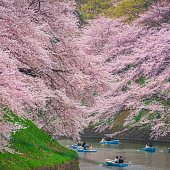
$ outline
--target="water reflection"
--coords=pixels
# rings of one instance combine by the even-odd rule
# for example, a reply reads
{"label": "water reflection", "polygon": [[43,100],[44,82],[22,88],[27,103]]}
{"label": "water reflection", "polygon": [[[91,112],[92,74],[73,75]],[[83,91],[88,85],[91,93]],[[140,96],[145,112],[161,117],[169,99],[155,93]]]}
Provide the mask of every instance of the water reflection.
{"label": "water reflection", "polygon": [[[80,169],[81,170],[108,170],[106,169],[123,170],[170,170],[170,153],[168,153],[169,144],[167,143],[153,143],[155,148],[156,148],[160,151],[151,152],[147,152],[142,150],[138,151],[138,150],[146,146],[145,142],[140,142],[136,141],[134,142],[126,141],[122,141],[121,140],[119,144],[99,144],[99,140],[97,139],[84,139],[81,141],[85,141],[89,144],[92,144],[93,148],[94,149],[98,151],[95,153],[79,153]],[[123,156],[125,162],[127,163],[132,162],[132,164],[127,167],[119,168],[121,167],[100,166],[98,165],[105,163],[105,159],[115,159],[116,156],[121,156],[119,155]],[[73,140],[67,139],[56,140],[64,146],[74,144]]]}

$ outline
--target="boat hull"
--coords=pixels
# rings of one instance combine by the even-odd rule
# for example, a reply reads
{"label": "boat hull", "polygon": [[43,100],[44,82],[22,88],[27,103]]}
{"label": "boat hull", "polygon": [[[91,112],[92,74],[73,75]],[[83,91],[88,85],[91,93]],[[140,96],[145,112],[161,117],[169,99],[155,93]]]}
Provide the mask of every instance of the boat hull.
{"label": "boat hull", "polygon": [[128,165],[129,164],[123,163],[118,163],[110,162],[106,162],[108,166],[112,166],[121,167],[127,167]]}
{"label": "boat hull", "polygon": [[71,146],[74,148],[72,149],[78,149],[78,148],[82,149],[83,147],[75,145]]}
{"label": "boat hull", "polygon": [[155,151],[155,147],[151,147],[147,148],[141,148],[145,151],[154,152]]}
{"label": "boat hull", "polygon": [[78,149],[77,152],[91,152],[89,153],[97,152],[97,150],[93,150],[89,151],[91,150]]}
{"label": "boat hull", "polygon": [[168,152],[170,153],[170,148],[168,148]]}
{"label": "boat hull", "polygon": [[111,141],[99,142],[99,144],[119,144],[119,140],[113,140],[115,141]]}

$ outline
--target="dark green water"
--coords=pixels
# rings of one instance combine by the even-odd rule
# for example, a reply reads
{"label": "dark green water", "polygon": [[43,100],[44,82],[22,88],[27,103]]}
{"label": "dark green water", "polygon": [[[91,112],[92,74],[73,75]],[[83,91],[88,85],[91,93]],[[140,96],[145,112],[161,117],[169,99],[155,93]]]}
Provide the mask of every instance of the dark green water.
{"label": "dark green water", "polygon": [[[105,170],[109,169],[118,170],[170,170],[170,153],[168,153],[168,148],[170,148],[170,143],[164,143],[152,142],[154,147],[160,151],[157,151],[157,150],[153,153],[147,152],[142,150],[138,151],[140,149],[144,147],[145,147],[146,143],[144,142],[140,142],[136,141],[132,142],[123,140],[120,140],[120,144],[119,145],[109,144],[107,145],[99,144],[100,140],[96,139],[82,139],[82,142],[85,141],[89,144],[92,144],[94,150],[98,150],[97,151],[96,153],[79,153],[80,170]],[[105,159],[113,159],[117,156],[121,156],[120,155],[124,157],[124,162],[129,163],[130,161],[132,165],[130,165],[127,167],[119,168],[121,167],[105,166],[98,166],[101,164],[105,163]],[[75,144],[72,140],[68,139],[59,139],[61,140],[56,140],[63,146]]]}

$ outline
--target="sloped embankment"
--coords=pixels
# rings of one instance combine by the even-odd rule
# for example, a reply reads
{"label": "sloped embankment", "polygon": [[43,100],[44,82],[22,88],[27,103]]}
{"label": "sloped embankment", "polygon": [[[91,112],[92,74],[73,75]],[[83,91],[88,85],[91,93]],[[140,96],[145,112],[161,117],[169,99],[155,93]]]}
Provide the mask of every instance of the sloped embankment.
{"label": "sloped embankment", "polygon": [[[16,132],[13,136],[10,142],[12,145],[9,147],[16,150],[14,151],[19,153],[11,153],[7,152],[1,153],[0,151],[0,170],[6,170],[10,169],[14,170],[29,169],[42,169],[45,167],[54,167],[62,169],[67,169],[68,167],[72,169],[79,169],[78,159],[78,155],[75,151],[67,149],[60,145],[57,141],[53,140],[51,140],[51,137],[45,133],[32,123],[30,120],[26,119],[20,119],[14,114],[10,111],[6,110],[7,113],[5,119],[10,119],[9,121],[18,122],[23,125],[22,126],[26,127],[26,128]],[[13,120],[7,116],[13,117]]]}

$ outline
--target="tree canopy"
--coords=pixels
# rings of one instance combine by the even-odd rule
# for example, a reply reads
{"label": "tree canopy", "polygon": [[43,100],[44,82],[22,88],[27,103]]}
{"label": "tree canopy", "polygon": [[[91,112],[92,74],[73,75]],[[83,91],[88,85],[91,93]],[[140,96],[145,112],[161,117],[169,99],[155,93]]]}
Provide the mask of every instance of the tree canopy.
{"label": "tree canopy", "polygon": [[[101,131],[113,126],[115,118],[122,110],[130,109],[130,113],[126,119],[124,126],[127,130],[133,126],[145,124],[149,124],[152,130],[151,137],[156,139],[160,136],[166,136],[169,131],[169,103],[170,91],[169,42],[169,16],[170,10],[168,1],[166,0],[152,4],[149,10],[139,15],[139,18],[130,24],[125,23],[125,17],[116,18],[107,18],[100,16],[95,20],[87,21],[90,23],[79,30],[78,21],[74,13],[76,5],[74,1],[62,1],[44,0],[40,5],[28,0],[14,1],[10,1],[2,0],[0,14],[1,21],[0,30],[1,37],[0,42],[0,104],[4,109],[0,110],[0,134],[3,139],[0,144],[0,149],[9,149],[5,147],[10,138],[10,132],[17,129],[23,128],[19,123],[13,124],[9,121],[7,121],[4,108],[10,109],[20,117],[24,116],[30,119],[40,128],[48,129],[56,135],[61,136],[68,136],[74,139],[81,137],[79,135],[91,122]],[[107,0],[107,5],[111,2]],[[13,119],[12,115],[8,116]]]}

